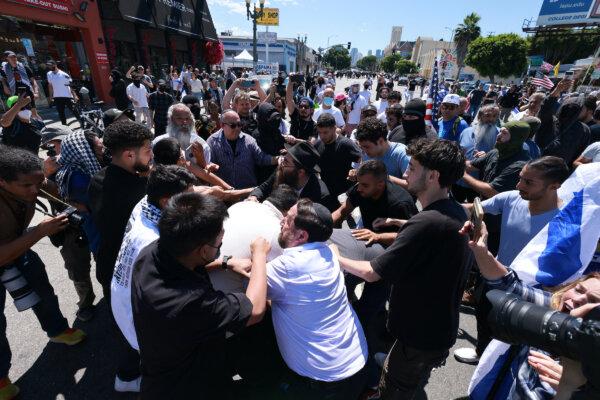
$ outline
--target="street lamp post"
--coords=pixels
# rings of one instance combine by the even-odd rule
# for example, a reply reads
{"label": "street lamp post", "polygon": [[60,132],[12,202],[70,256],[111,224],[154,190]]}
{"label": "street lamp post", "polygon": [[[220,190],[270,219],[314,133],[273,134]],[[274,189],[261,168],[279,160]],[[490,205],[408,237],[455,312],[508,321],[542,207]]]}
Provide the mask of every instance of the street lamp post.
{"label": "street lamp post", "polygon": [[261,18],[264,14],[264,6],[265,0],[259,0],[260,8],[257,12],[255,5],[253,6],[254,10],[250,11],[251,0],[246,0],[247,16],[248,21],[251,19],[253,23],[253,62],[255,67],[258,60],[257,49],[257,20]]}

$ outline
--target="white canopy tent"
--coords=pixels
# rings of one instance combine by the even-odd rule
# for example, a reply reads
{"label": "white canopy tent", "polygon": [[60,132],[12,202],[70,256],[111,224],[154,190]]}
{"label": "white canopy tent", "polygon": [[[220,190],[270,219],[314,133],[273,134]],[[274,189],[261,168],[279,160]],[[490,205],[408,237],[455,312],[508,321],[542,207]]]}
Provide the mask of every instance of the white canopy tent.
{"label": "white canopy tent", "polygon": [[237,62],[242,62],[246,61],[253,62],[253,57],[245,48],[244,50],[234,57],[234,61]]}

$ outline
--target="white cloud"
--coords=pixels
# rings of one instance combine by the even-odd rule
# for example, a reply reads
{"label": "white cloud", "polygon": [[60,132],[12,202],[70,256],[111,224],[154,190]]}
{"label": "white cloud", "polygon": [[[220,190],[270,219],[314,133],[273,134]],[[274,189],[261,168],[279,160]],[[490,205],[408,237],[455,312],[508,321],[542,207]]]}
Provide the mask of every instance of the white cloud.
{"label": "white cloud", "polygon": [[250,36],[252,33],[248,30],[242,28],[238,26],[228,26],[218,21],[213,20],[217,33],[219,34],[223,32],[231,30],[233,35],[238,36]]}
{"label": "white cloud", "polygon": [[245,15],[246,13],[246,3],[242,1],[230,0],[208,0],[209,7],[218,7],[225,8],[229,13],[233,13]]}

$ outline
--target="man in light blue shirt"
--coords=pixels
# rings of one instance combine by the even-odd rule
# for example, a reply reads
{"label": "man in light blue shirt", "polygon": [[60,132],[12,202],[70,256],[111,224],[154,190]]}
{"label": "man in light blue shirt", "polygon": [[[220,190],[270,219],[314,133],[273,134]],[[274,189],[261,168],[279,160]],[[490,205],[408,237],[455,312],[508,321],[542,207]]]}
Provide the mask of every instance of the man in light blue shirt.
{"label": "man in light blue shirt", "polygon": [[408,166],[410,158],[407,154],[405,144],[390,142],[387,138],[387,128],[386,124],[375,117],[369,117],[362,120],[359,124],[356,131],[356,138],[362,151],[362,161],[375,160],[382,161],[385,165],[389,175],[390,181],[405,188],[407,187],[406,181],[402,178]]}
{"label": "man in light blue shirt", "polygon": [[284,250],[282,255],[267,264],[267,297],[271,300],[273,325],[281,355],[291,371],[286,378],[288,384],[281,398],[347,399],[359,397],[366,380],[365,368],[368,352],[365,336],[359,320],[348,300],[343,273],[336,257],[325,242],[330,238],[333,228],[331,213],[323,206],[308,199],[302,199],[292,207],[282,221],[281,230],[278,240]]}
{"label": "man in light blue shirt", "polygon": [[[557,191],[570,174],[563,159],[552,156],[545,156],[535,160],[531,160],[524,166],[519,175],[520,179],[516,186],[517,190],[502,192],[482,202],[484,213],[495,215],[502,215],[500,235],[500,243],[497,258],[503,265],[509,266],[521,251],[554,217],[559,211],[561,204]],[[466,362],[476,362],[491,339],[486,324],[481,323],[485,318],[483,314],[487,315],[487,307],[483,304],[478,304],[476,308],[478,339],[476,350],[468,348],[457,349],[454,354],[459,361]]]}

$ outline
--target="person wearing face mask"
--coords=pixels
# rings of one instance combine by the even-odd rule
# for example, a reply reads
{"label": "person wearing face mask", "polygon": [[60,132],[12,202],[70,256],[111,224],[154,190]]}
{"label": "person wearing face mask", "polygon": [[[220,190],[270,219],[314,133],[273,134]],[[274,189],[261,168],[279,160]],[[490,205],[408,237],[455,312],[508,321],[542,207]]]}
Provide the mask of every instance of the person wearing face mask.
{"label": "person wearing face mask", "polygon": [[321,114],[326,113],[332,114],[336,120],[336,126],[341,129],[345,127],[345,123],[344,118],[340,109],[334,106],[334,90],[330,88],[323,91],[323,100],[319,108],[314,111],[312,118],[316,122]]}
{"label": "person wearing face mask", "polygon": [[[423,137],[435,137],[435,132],[428,128],[425,122],[426,103],[422,100],[417,98],[409,101],[400,116],[400,121],[398,121],[398,109],[399,104],[394,105],[386,111],[388,122],[388,128],[390,128],[389,139],[392,142],[396,142],[403,143],[408,146],[411,142]],[[393,121],[390,125],[390,117],[396,121],[397,127],[393,128]],[[395,117],[390,114],[395,114]]]}
{"label": "person wearing face mask", "polygon": [[363,83],[363,90],[358,93],[367,101],[367,103],[371,103],[371,82],[368,80]]}
{"label": "person wearing face mask", "polygon": [[[207,273],[207,265],[219,257],[224,233],[224,221],[228,215],[226,206],[220,200],[197,193],[180,193],[171,198],[163,209],[158,224],[159,239],[143,249],[138,257],[133,273],[131,296],[133,319],[140,351],[142,379],[141,384],[141,399],[177,398],[184,399],[194,395],[203,398],[232,398],[230,369],[226,357],[226,332],[238,334],[246,327],[260,322],[266,310],[267,279],[266,274],[266,258],[270,248],[269,242],[263,238],[256,238],[251,245],[252,273],[245,293],[224,293],[213,288]],[[225,259],[221,267],[229,269]]]}
{"label": "person wearing face mask", "polygon": [[[281,152],[285,147],[285,141],[283,136],[280,131],[281,115],[272,103],[263,103],[259,105],[257,116],[257,129],[254,133],[254,137],[260,149],[265,153],[274,157],[279,156]],[[268,178],[275,170],[275,165],[268,165],[259,168],[258,173],[258,181],[262,182]]]}
{"label": "person wearing face mask", "polygon": [[126,88],[127,96],[133,105],[135,113],[135,119],[137,123],[142,123],[142,117],[144,117],[145,124],[151,129],[152,124],[152,119],[151,121],[148,100],[148,92],[145,85],[141,84],[141,76],[137,74],[132,74],[133,82]]}
{"label": "person wearing face mask", "polygon": [[0,125],[2,128],[2,135],[1,140],[3,144],[23,148],[37,154],[41,141],[41,134],[36,125],[32,124],[32,112],[29,106],[32,97],[22,94],[19,96],[12,96],[7,99],[6,104],[9,108],[0,119]]}
{"label": "person wearing face mask", "polygon": [[47,73],[48,88],[49,90],[48,101],[53,103],[56,107],[62,124],[66,125],[65,107],[69,108],[72,114],[76,117],[72,101],[77,100],[77,96],[71,87],[72,79],[67,73],[58,68],[55,61],[49,60],[46,64],[49,70]]}
{"label": "person wearing face mask", "polygon": [[364,97],[359,94],[360,86],[357,82],[351,85],[347,100],[348,108],[349,113],[348,114],[347,123],[345,127],[346,133],[348,135],[356,128],[361,119],[361,114],[362,110],[368,106],[368,101]]}
{"label": "person wearing face mask", "polygon": [[113,69],[109,75],[109,79],[111,83],[111,89],[109,95],[114,98],[115,102],[117,108],[122,111],[126,110],[129,106],[129,99],[127,94],[126,85],[121,72],[117,69]]}
{"label": "person wearing face mask", "polygon": [[[467,161],[467,167],[462,181],[470,188],[476,192],[484,199],[491,198],[499,193],[514,190],[519,182],[519,174],[524,166],[530,159],[529,153],[523,148],[523,144],[530,134],[530,126],[524,121],[513,121],[505,124],[498,133],[495,148],[490,151],[486,155],[471,161]],[[491,251],[496,254],[498,250],[500,233],[500,218],[493,216],[486,216],[485,220],[488,225],[488,229],[490,233],[489,246]],[[473,177],[471,172],[479,172],[480,179]]]}
{"label": "person wearing face mask", "polygon": [[157,90],[148,96],[148,105],[151,117],[150,119],[153,123],[155,136],[163,135],[166,131],[166,128],[168,124],[168,109],[174,102],[173,96],[167,92],[167,83],[162,79],[158,81],[158,86]]}

